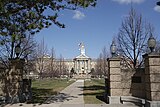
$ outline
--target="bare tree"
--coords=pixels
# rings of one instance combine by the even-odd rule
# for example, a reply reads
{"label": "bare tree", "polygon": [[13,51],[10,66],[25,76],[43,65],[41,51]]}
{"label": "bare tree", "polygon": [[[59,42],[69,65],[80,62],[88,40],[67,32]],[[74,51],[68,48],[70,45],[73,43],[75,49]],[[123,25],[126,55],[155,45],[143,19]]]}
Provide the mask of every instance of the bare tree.
{"label": "bare tree", "polygon": [[59,72],[62,77],[64,77],[64,75],[67,75],[67,67],[65,63],[65,61],[62,55],[60,53],[59,63],[59,67],[58,65],[59,69]]}
{"label": "bare tree", "polygon": [[20,57],[26,60],[25,61],[24,69],[23,69],[25,74],[31,74],[29,73],[36,70],[36,68],[34,62],[36,45],[37,44],[34,40],[32,35],[29,35],[28,37],[24,39],[21,45],[21,52],[19,56]]}
{"label": "bare tree", "polygon": [[60,54],[59,63],[59,72],[62,77],[63,75],[63,69],[62,71],[63,68],[63,64],[62,66],[63,62],[63,58],[62,54]]}
{"label": "bare tree", "polygon": [[42,75],[42,74],[45,70],[46,62],[45,63],[45,58],[47,54],[47,50],[48,52],[47,47],[46,45],[45,47],[44,40],[45,39],[43,39],[40,44],[38,44],[36,52],[36,67],[40,76],[41,79]]}
{"label": "bare tree", "polygon": [[128,16],[123,20],[121,27],[119,30],[118,36],[117,38],[119,47],[118,48],[120,49],[118,49],[122,56],[126,57],[128,61],[129,60],[130,60],[132,64],[131,67],[135,69],[137,66],[141,65],[142,60],[141,59],[142,54],[145,52],[146,52],[147,42],[148,39],[151,34],[152,36],[153,28],[150,24],[146,24],[143,19],[141,14],[137,14],[137,13],[132,7],[131,9]]}
{"label": "bare tree", "polygon": [[[34,41],[33,36],[32,37],[29,33],[28,36],[27,36],[19,41],[19,39],[14,41],[14,47],[12,47],[13,43],[12,40],[13,39],[8,37],[3,45],[1,45],[0,50],[0,61],[4,63],[3,64],[7,67],[9,67],[8,64],[8,59],[12,59],[16,56],[13,54],[15,54],[13,49],[15,49],[15,46],[20,43],[20,46],[21,50],[19,56],[16,57],[21,58],[28,60],[32,58],[30,57],[32,57],[36,46],[36,42]],[[0,37],[1,42],[3,39],[3,37]]]}
{"label": "bare tree", "polygon": [[108,67],[107,58],[109,57],[109,53],[106,48],[105,45],[102,50],[102,56],[103,66],[102,64],[103,68],[102,68],[105,76],[108,76]]}
{"label": "bare tree", "polygon": [[23,41],[21,45],[21,51],[19,57],[23,58],[27,60],[33,59],[35,54],[36,44],[37,44],[33,38],[32,34],[31,36],[30,34],[28,37],[23,39]]}
{"label": "bare tree", "polygon": [[53,77],[54,75],[56,70],[55,69],[55,65],[54,61],[56,57],[54,48],[52,46],[51,50],[51,54],[50,63],[50,71],[52,75]]}
{"label": "bare tree", "polygon": [[55,77],[57,73],[56,70],[57,72],[56,63],[57,65],[56,61],[56,57],[54,48],[52,47],[50,51],[52,51],[50,53],[50,57],[48,59],[48,64],[46,72],[45,71],[46,75],[48,75],[50,77]]}
{"label": "bare tree", "polygon": [[106,47],[104,46],[101,53],[100,54],[97,60],[97,62],[95,66],[94,76],[95,74],[100,75],[101,78],[103,76],[101,75],[108,76],[108,67],[107,58],[109,57],[109,53],[107,51]]}
{"label": "bare tree", "polygon": [[60,67],[58,66],[60,66],[59,59],[55,59],[55,75],[56,77],[60,77],[61,73],[60,71]]}
{"label": "bare tree", "polygon": [[95,66],[96,71],[95,71],[98,76],[102,77],[103,73],[104,75],[103,70],[103,58],[102,53],[100,53],[99,58],[98,57],[97,62]]}

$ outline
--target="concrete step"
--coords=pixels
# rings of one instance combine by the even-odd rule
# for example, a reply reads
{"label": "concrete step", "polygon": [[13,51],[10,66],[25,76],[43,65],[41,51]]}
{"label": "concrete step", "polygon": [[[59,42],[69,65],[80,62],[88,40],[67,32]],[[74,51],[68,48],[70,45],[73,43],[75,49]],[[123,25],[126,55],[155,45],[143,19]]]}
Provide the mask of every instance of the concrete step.
{"label": "concrete step", "polygon": [[85,104],[85,107],[141,107],[139,106],[134,105],[122,104]]}
{"label": "concrete step", "polygon": [[121,96],[121,99],[120,97],[122,104],[132,105],[141,106],[139,107],[144,107],[145,103],[145,100],[140,98],[129,96]]}

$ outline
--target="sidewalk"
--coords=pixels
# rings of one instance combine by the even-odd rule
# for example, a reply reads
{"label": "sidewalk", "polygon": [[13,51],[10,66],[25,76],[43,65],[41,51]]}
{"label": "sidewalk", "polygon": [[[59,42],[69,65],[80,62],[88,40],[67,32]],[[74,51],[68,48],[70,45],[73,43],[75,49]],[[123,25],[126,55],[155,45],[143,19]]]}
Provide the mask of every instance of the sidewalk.
{"label": "sidewalk", "polygon": [[59,107],[72,107],[70,106],[76,107],[74,106],[79,107],[84,107],[83,93],[83,89],[82,88],[84,85],[84,80],[78,80],[66,88],[62,91],[61,91],[59,95],[50,97],[45,103],[51,104],[51,102],[53,106],[53,104],[56,105],[57,105],[56,107],[59,105]]}
{"label": "sidewalk", "polygon": [[45,104],[38,105],[40,104],[17,104],[9,105],[11,104],[4,106],[7,107],[20,107],[18,106],[25,107],[84,107],[83,93],[83,89],[82,88],[84,85],[84,80],[78,80],[72,84],[71,85],[67,87],[63,90],[57,95],[54,95],[47,99],[44,103]]}
{"label": "sidewalk", "polygon": [[83,95],[83,91],[82,87],[84,86],[84,80],[78,80],[72,84],[64,89],[64,90],[59,93],[61,94],[51,96],[51,97],[46,100],[44,104],[38,105],[40,104],[19,104],[7,105],[4,107],[21,107],[19,106],[24,107],[136,107],[138,106],[130,105],[126,105],[120,104],[116,105],[102,104],[84,104]]}

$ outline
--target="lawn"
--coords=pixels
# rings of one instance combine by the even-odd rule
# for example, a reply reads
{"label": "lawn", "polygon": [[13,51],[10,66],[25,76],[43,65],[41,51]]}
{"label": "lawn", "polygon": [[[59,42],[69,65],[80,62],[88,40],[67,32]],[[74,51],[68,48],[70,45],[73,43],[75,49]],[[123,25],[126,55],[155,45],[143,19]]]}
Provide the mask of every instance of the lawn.
{"label": "lawn", "polygon": [[90,81],[85,81],[84,85],[84,89],[83,87],[84,91],[83,95],[84,93],[84,98],[85,104],[101,104],[104,102],[102,100],[105,98],[103,97],[105,90],[103,89],[105,89],[104,85],[105,87],[105,83],[104,79],[93,79]]}
{"label": "lawn", "polygon": [[31,103],[43,103],[46,99],[52,95],[55,95],[56,94],[72,83],[75,81],[69,81],[66,79],[41,79],[43,80],[38,80],[32,81],[32,94],[33,94]]}

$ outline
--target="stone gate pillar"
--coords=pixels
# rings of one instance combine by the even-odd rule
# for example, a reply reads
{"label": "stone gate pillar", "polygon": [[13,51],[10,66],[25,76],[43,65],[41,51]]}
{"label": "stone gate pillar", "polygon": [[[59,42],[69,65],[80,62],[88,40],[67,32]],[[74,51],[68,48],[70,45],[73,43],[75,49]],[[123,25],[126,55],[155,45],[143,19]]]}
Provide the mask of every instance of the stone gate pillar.
{"label": "stone gate pillar", "polygon": [[109,83],[110,81],[109,86],[110,84],[109,88],[110,86],[109,91],[109,103],[112,104],[120,104],[120,96],[122,95],[121,80],[121,73],[120,64],[121,58],[117,57],[112,57],[114,58],[110,58],[108,59],[109,73]]}
{"label": "stone gate pillar", "polygon": [[143,56],[145,60],[145,87],[146,103],[146,107],[160,107],[160,55],[151,54],[147,54]]}
{"label": "stone gate pillar", "polygon": [[13,59],[11,60],[10,61],[10,68],[6,70],[6,74],[4,78],[3,77],[4,83],[3,91],[4,93],[6,98],[6,102],[9,103],[17,103],[22,102],[24,101],[23,94],[23,70],[24,62],[26,62],[22,59]]}

